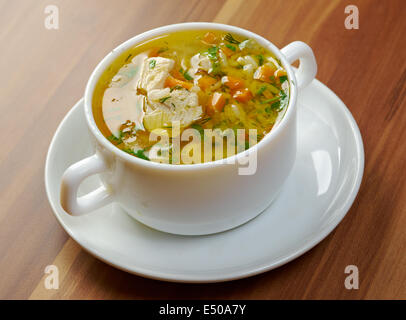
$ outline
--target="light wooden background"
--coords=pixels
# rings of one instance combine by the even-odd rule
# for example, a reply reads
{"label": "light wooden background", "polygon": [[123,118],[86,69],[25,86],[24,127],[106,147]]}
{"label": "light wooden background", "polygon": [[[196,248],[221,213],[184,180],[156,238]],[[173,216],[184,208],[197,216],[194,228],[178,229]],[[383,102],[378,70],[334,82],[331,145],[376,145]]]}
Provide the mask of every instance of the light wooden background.
{"label": "light wooden background", "polygon": [[[208,0],[114,0],[67,1],[55,0],[1,0],[0,5],[0,43],[1,47],[0,120],[1,139],[0,154],[0,298],[7,299],[48,299],[154,298],[341,299],[371,299],[406,298],[406,189],[405,185],[406,143],[406,0],[353,0],[349,1],[307,0]],[[294,40],[306,41],[314,50],[319,64],[318,78],[339,95],[348,106],[359,125],[364,140],[366,160],[365,174],[359,194],[351,210],[336,230],[314,249],[287,265],[262,275],[234,282],[205,285],[172,284],[140,278],[115,269],[93,258],[70,239],[54,218],[44,191],[44,162],[48,146],[58,124],[71,107],[82,95],[89,75],[100,59],[119,43],[139,33],[158,26],[185,21],[217,21],[246,28],[266,37],[281,47]],[[45,265],[56,264],[60,271],[60,290],[44,290],[43,278]],[[44,7],[49,4],[58,5],[60,17],[60,30],[47,30],[44,26]],[[360,30],[344,29],[344,8],[349,4],[357,4],[360,14]],[[351,291],[344,289],[345,267],[351,264],[358,265],[360,274],[360,289]]]}

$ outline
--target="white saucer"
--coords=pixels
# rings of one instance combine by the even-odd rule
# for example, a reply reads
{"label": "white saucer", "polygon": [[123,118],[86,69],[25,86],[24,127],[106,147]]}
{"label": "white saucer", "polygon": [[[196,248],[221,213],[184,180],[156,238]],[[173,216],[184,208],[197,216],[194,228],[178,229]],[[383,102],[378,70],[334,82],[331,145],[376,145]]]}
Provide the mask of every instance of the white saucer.
{"label": "white saucer", "polygon": [[[214,282],[231,280],[250,276],[270,270],[286,263],[306,252],[327,236],[343,218],[354,201],[362,179],[364,164],[364,154],[362,140],[357,124],[343,102],[330,90],[316,79],[299,95],[298,122],[298,153],[294,168],[280,195],[271,206],[255,219],[233,230],[208,236],[178,236],[164,233],[148,228],[130,217],[116,205],[111,205],[84,216],[76,217],[65,214],[59,203],[60,178],[65,169],[71,164],[92,154],[92,146],[85,121],[81,99],[66,116],[58,128],[51,143],[46,160],[45,179],[48,198],[58,220],[69,235],[85,249],[98,258],[118,268],[144,277],[177,282]],[[82,192],[92,191],[99,182],[97,176],[86,180],[81,187]]]}

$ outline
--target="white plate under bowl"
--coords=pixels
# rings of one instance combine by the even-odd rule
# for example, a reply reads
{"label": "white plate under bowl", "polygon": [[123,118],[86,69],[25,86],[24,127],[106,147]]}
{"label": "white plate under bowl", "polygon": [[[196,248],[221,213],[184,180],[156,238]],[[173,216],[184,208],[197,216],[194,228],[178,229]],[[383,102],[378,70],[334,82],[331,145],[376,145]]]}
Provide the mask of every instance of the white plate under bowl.
{"label": "white plate under bowl", "polygon": [[[351,114],[341,100],[329,89],[315,79],[298,97],[298,151],[294,168],[279,196],[272,205],[256,218],[233,230],[206,236],[178,236],[157,231],[143,225],[129,216],[117,205],[113,204],[83,216],[70,216],[60,207],[59,196],[61,176],[68,166],[92,154],[93,147],[88,132],[83,109],[83,100],[79,101],[65,117],[55,133],[47,155],[45,171],[46,191],[53,210],[58,220],[69,235],[86,250],[103,261],[118,268],[141,276],[168,281],[185,282],[214,282],[232,280],[250,276],[270,270],[286,263],[306,252],[327,236],[343,218],[354,201],[362,179],[364,164],[364,154],[362,140],[358,127]],[[97,176],[85,180],[80,189],[84,194],[100,184]]]}

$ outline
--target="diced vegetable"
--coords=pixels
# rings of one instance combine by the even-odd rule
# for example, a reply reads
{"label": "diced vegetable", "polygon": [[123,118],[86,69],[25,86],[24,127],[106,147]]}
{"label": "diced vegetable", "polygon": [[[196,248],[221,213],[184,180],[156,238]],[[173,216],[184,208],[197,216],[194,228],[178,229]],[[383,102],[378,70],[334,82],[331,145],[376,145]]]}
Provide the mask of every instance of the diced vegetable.
{"label": "diced vegetable", "polygon": [[266,82],[271,82],[271,77],[274,76],[274,72],[276,71],[276,67],[270,64],[265,64],[261,66],[260,66],[254,74],[254,79],[257,79]]}
{"label": "diced vegetable", "polygon": [[170,76],[168,76],[168,77],[165,81],[165,82],[164,86],[167,87],[172,88],[176,86],[180,86],[186,89],[190,90],[193,86],[193,84],[192,83],[176,79],[174,77]]}
{"label": "diced vegetable", "polygon": [[218,81],[215,78],[208,76],[205,75],[198,79],[198,83],[199,87],[203,90],[207,90],[208,89]]}
{"label": "diced vegetable", "polygon": [[243,80],[242,79],[230,76],[225,76],[221,78],[222,82],[222,83],[233,91],[245,87],[245,84]]}
{"label": "diced vegetable", "polygon": [[244,89],[237,90],[233,95],[233,98],[240,102],[245,103],[252,99],[253,97],[252,93],[251,92],[248,88],[244,88]]}
{"label": "diced vegetable", "polygon": [[209,109],[211,109],[211,111],[215,111],[220,112],[222,111],[225,105],[226,101],[225,97],[222,93],[216,92],[215,92],[212,97],[209,105]]}

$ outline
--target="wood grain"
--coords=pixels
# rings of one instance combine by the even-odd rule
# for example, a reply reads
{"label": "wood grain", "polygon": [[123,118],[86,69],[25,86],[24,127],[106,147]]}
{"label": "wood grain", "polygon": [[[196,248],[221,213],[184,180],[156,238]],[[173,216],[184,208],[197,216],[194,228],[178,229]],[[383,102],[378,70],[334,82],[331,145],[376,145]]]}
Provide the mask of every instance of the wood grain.
{"label": "wood grain", "polygon": [[[355,0],[349,1],[301,0],[208,1],[188,0],[128,0],[52,1],[60,10],[60,30],[47,30],[44,26],[44,8],[50,1],[25,0],[9,1],[0,1],[1,83],[0,125],[2,138],[0,153],[0,299],[151,299],[155,298],[316,299],[406,299],[406,202],[406,160],[406,45],[404,38],[406,27],[406,2],[402,0]],[[45,194],[43,177],[46,151],[57,125],[75,102],[82,96],[87,79],[99,60],[115,46],[136,34],[158,26],[185,21],[213,21],[237,25],[262,35],[281,47],[294,40],[306,41],[314,50],[319,64],[318,78],[340,96],[350,109],[360,128],[363,137],[366,158],[364,179],[357,199],[346,217],[333,233],[311,251],[285,266],[258,276],[228,283],[201,285],[172,284],[140,278],[112,268],[84,252],[60,227],[53,215]],[[50,264],[58,265],[61,281],[59,290],[44,290],[44,267]],[[358,265],[360,274],[360,290],[346,290],[344,286],[344,267],[351,264]],[[344,29],[344,8],[349,4],[357,4],[360,14],[360,30]]]}

